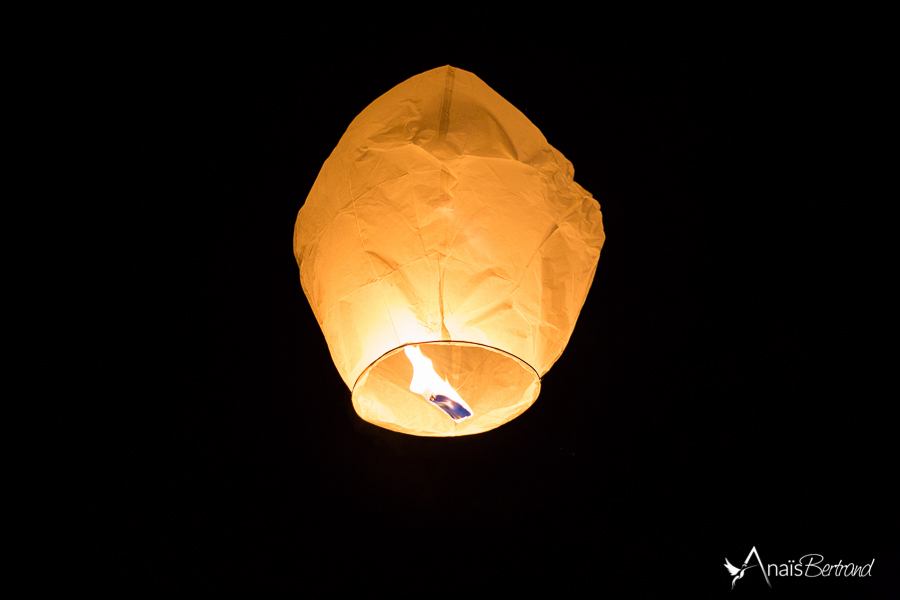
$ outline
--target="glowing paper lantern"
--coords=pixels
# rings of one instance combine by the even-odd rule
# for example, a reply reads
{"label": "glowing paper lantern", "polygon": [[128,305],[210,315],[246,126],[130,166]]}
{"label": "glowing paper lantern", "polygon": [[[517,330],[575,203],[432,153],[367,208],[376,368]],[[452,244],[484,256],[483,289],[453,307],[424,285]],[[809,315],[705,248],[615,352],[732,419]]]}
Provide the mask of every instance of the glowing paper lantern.
{"label": "glowing paper lantern", "polygon": [[573,180],[573,167],[524,115],[470,72],[446,66],[417,75],[383,94],[354,119],[321,170],[295,224],[294,247],[304,291],[324,332],[333,360],[352,393],[353,407],[364,420],[392,430],[426,436],[466,435],[490,430],[518,416],[534,402],[540,392],[540,379],[565,349],[593,279],[604,237],[599,204]]}

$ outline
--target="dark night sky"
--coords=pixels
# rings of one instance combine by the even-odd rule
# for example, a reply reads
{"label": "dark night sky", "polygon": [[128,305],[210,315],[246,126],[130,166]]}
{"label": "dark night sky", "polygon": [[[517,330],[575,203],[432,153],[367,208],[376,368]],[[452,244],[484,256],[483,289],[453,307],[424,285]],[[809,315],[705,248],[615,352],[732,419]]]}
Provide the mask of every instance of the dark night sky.
{"label": "dark night sky", "polygon": [[[738,564],[754,544],[767,563],[819,552],[834,562],[876,562],[867,580],[777,579],[772,593],[885,595],[898,568],[892,480],[896,479],[896,426],[888,410],[895,402],[883,383],[889,371],[885,244],[879,234],[879,205],[894,199],[869,176],[887,164],[877,156],[887,116],[878,37],[812,27],[700,36],[665,33],[642,27],[552,34],[533,45],[515,28],[496,36],[486,27],[444,44],[427,30],[409,31],[400,44],[380,28],[362,37],[343,35],[340,26],[321,23],[292,33],[215,28],[78,39],[54,86],[65,98],[57,144],[76,192],[58,214],[64,259],[54,282],[66,294],[57,336],[75,344],[55,382],[65,393],[44,408],[46,524],[42,580],[70,589],[111,589],[116,597],[201,596],[247,588],[258,597],[329,581],[340,591],[377,572],[377,589],[427,592],[426,582],[462,594],[474,580],[482,593],[602,594],[643,597],[680,592],[703,597],[731,593],[722,559]],[[302,289],[292,250],[293,223],[317,173],[349,123],[368,103],[407,78],[445,63],[473,72],[526,114],[575,167],[575,179],[601,203],[607,238],[589,296],[567,349],[545,378],[538,402],[519,418],[490,433],[455,439],[418,438],[381,430],[357,418]],[[749,577],[734,594],[759,592]]]}

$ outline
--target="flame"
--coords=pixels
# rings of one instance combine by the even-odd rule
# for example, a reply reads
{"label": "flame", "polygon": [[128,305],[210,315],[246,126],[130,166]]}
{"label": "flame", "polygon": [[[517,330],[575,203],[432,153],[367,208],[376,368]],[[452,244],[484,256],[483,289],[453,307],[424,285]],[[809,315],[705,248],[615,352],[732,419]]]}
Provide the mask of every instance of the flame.
{"label": "flame", "polygon": [[413,366],[413,375],[409,389],[413,392],[420,395],[451,417],[454,421],[459,422],[472,416],[473,411],[450,384],[435,372],[432,361],[423,355],[418,346],[405,346],[404,351]]}

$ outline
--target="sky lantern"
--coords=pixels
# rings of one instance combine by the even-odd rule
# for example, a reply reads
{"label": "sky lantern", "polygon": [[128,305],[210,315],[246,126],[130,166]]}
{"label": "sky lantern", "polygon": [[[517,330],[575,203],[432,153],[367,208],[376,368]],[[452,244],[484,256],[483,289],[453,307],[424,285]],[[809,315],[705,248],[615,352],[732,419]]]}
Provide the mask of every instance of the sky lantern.
{"label": "sky lantern", "polygon": [[294,245],[302,286],[325,336],[336,367],[350,389],[354,410],[366,421],[394,431],[423,436],[458,436],[490,431],[523,413],[540,393],[541,379],[564,351],[592,282],[604,238],[600,207],[591,194],[573,181],[573,166],[524,115],[472,73],[446,65],[412,77],[378,98],[354,119],[323,166],[296,220]]}

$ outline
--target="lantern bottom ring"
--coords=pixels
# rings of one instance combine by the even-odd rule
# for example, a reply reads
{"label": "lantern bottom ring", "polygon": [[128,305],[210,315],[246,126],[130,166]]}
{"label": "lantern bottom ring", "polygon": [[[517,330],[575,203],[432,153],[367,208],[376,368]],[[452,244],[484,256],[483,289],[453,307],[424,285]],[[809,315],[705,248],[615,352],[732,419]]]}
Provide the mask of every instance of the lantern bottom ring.
{"label": "lantern bottom ring", "polygon": [[[363,420],[387,429],[412,435],[439,437],[468,435],[488,431],[512,420],[532,405],[540,392],[541,377],[531,365],[512,354],[494,347],[474,342],[444,340],[405,344],[390,350],[374,361],[361,373],[353,387],[352,400],[355,411]],[[457,392],[472,409],[472,416],[457,422],[409,388],[414,374],[413,364],[403,351],[406,346],[417,346],[433,365],[434,372]]]}

